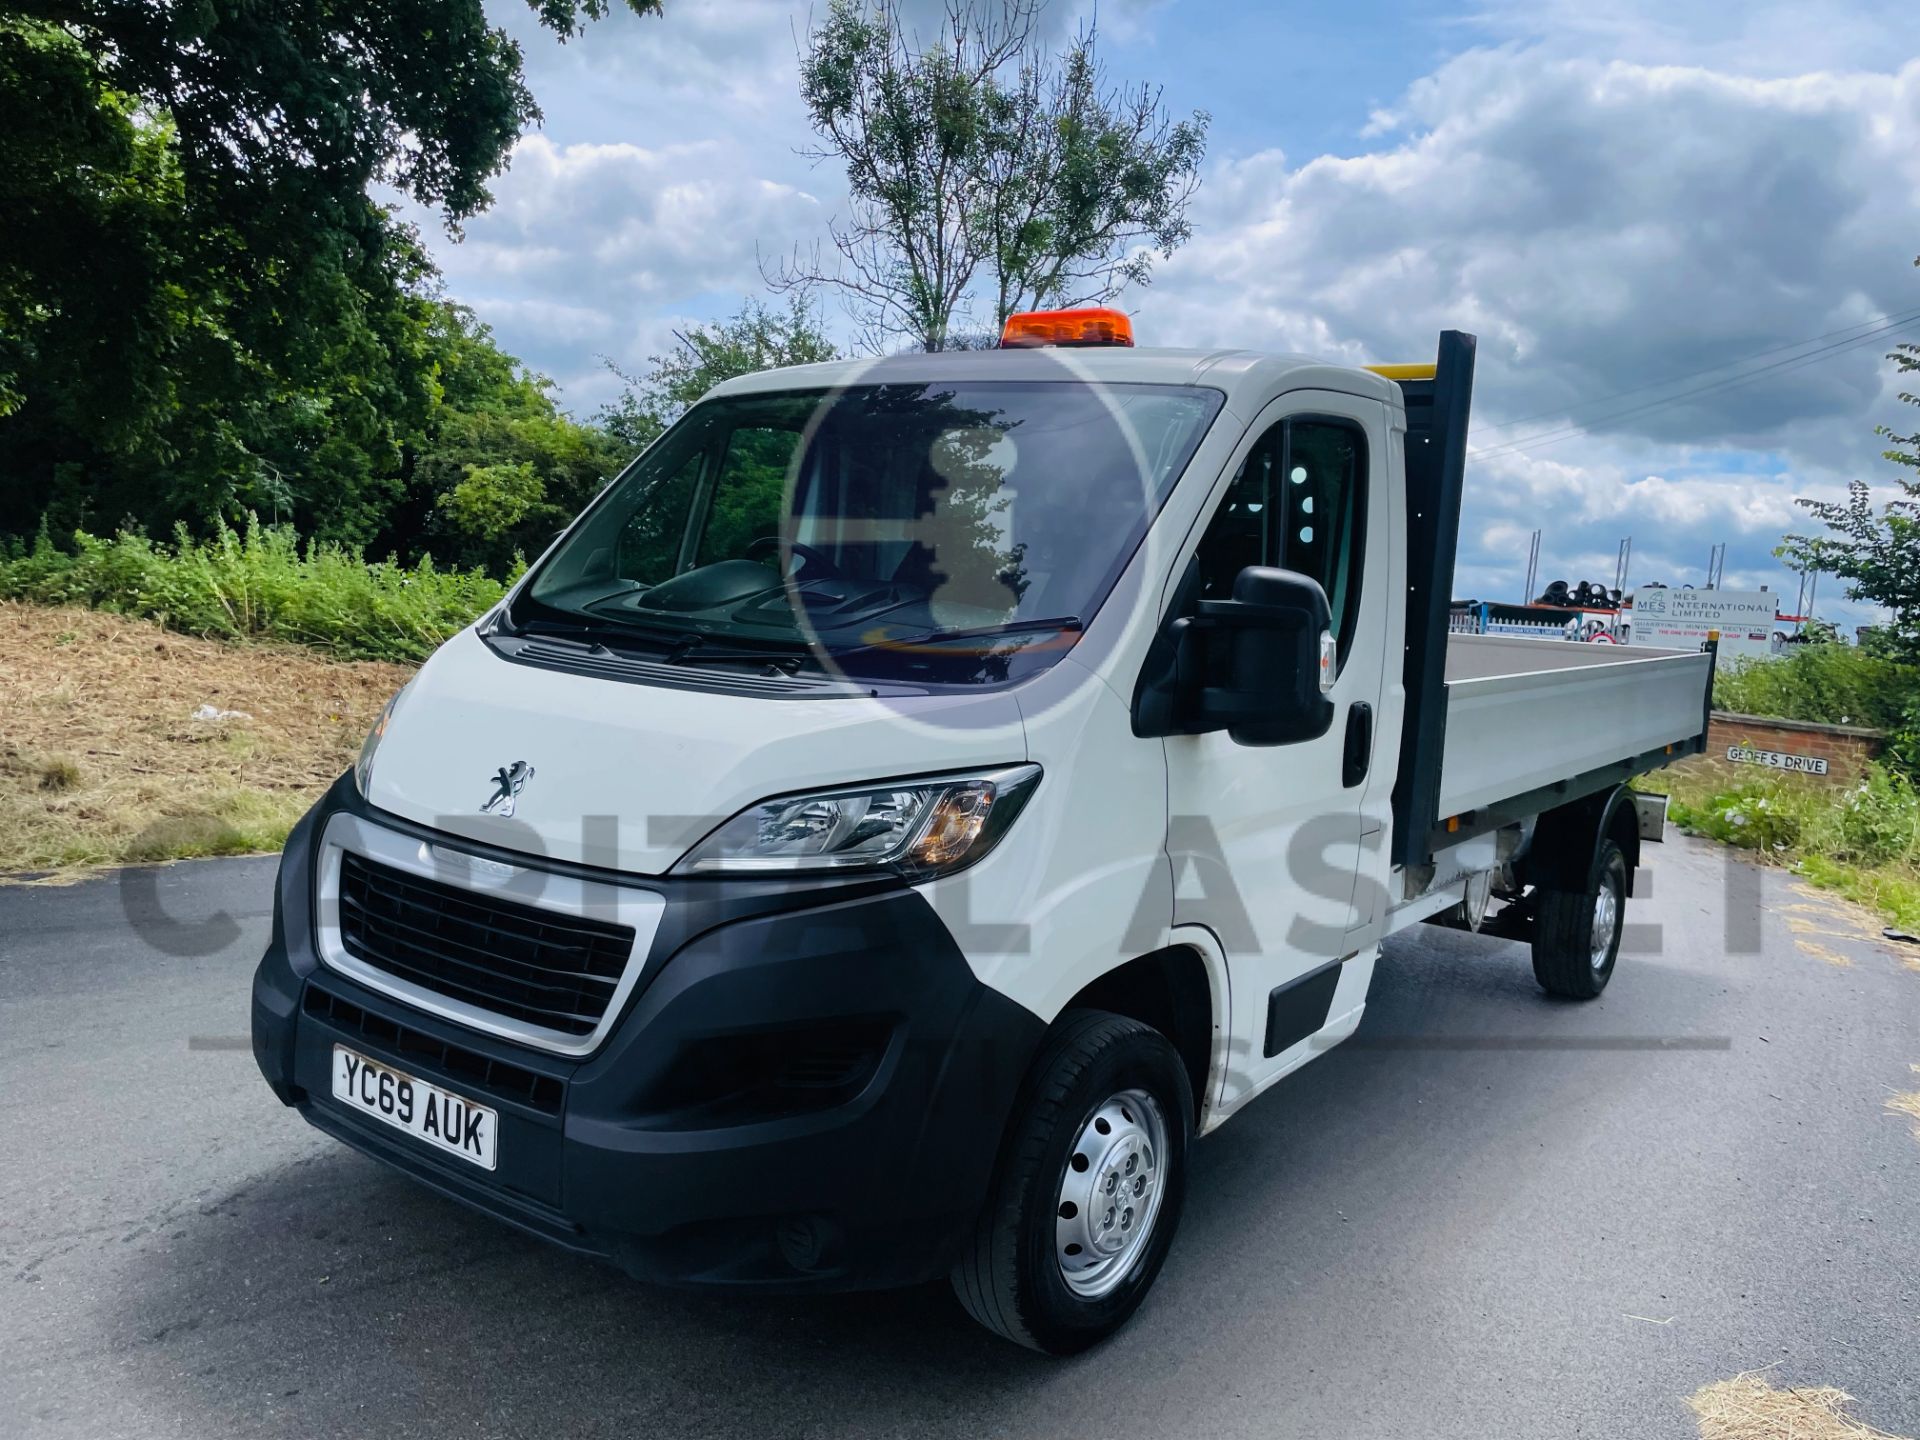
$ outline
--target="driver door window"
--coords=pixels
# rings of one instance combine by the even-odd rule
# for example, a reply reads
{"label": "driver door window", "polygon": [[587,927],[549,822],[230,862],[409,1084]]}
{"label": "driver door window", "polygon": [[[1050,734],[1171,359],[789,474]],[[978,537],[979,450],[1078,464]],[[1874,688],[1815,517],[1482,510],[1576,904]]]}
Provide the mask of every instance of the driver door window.
{"label": "driver door window", "polygon": [[1327,594],[1342,664],[1350,648],[1360,597],[1366,499],[1366,448],[1364,432],[1352,422],[1316,417],[1290,417],[1267,430],[1246,457],[1197,549],[1198,599],[1228,599],[1239,571],[1252,564],[1288,569],[1318,581]]}

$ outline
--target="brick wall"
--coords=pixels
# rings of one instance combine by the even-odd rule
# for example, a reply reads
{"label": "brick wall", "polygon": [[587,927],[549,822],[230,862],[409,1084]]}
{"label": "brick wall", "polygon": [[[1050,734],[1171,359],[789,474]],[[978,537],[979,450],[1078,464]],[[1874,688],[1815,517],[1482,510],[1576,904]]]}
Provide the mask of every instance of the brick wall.
{"label": "brick wall", "polygon": [[[1763,757],[1768,754],[1794,757],[1811,762],[1825,761],[1826,775],[1811,774],[1809,778],[1844,784],[1858,778],[1867,761],[1879,755],[1884,743],[1880,732],[1863,728],[1774,719],[1717,711],[1712,714],[1706,752],[1677,766],[1693,774],[1711,773],[1735,781],[1788,770],[1790,766],[1765,763]],[[1729,749],[1760,753],[1745,760],[1729,760]]]}

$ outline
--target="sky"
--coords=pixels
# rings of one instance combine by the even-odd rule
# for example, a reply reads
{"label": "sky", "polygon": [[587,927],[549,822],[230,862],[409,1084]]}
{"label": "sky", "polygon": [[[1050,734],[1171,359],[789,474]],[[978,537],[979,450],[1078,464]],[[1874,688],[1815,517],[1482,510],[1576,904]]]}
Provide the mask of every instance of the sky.
{"label": "sky", "polygon": [[[1427,359],[1445,327],[1479,335],[1474,431],[1455,595],[1520,600],[1531,531],[1542,530],[1541,579],[1613,581],[1620,540],[1632,538],[1631,582],[1703,583],[1712,546],[1726,544],[1725,586],[1798,593],[1800,580],[1770,554],[1784,532],[1812,528],[1794,497],[1839,498],[1851,478],[1892,485],[1875,427],[1920,428],[1884,352],[1920,328],[1920,7],[1907,0],[1606,0],[1488,0],[1456,6],[1409,0],[1281,5],[1241,0],[1051,0],[1043,23],[1059,37],[1094,17],[1113,79],[1161,87],[1169,110],[1211,114],[1209,151],[1191,213],[1194,239],[1122,299],[1143,344],[1225,344],[1359,362]],[[667,0],[665,19],[617,14],[561,46],[518,0],[491,0],[491,15],[519,39],[544,125],[521,140],[491,209],[455,236],[417,216],[454,298],[472,306],[507,350],[556,381],[563,405],[586,417],[618,389],[602,357],[633,371],[673,344],[674,328],[726,316],[763,289],[761,262],[813,244],[844,205],[844,174],[812,157],[794,58],[811,12],[777,0]],[[1845,626],[1874,618],[1823,577],[1818,613]],[[932,18],[939,0],[905,0]]]}

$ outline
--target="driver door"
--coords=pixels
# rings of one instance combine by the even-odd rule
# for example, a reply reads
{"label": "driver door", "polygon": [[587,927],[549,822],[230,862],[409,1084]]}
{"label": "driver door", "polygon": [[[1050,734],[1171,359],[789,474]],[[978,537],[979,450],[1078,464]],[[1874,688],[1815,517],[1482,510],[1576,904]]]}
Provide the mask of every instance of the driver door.
{"label": "driver door", "polygon": [[1351,955],[1348,935],[1372,917],[1358,913],[1355,883],[1368,830],[1366,797],[1391,791],[1391,774],[1374,779],[1374,721],[1381,709],[1391,544],[1385,406],[1333,392],[1292,392],[1269,405],[1244,438],[1178,561],[1176,607],[1228,596],[1239,570],[1249,565],[1276,566],[1313,577],[1327,593],[1338,652],[1333,725],[1319,738],[1270,748],[1238,745],[1224,732],[1166,739],[1175,925],[1205,925],[1225,951],[1230,979],[1233,1043],[1221,1103],[1231,1108],[1307,1058],[1312,1036],[1364,1002],[1373,954]]}

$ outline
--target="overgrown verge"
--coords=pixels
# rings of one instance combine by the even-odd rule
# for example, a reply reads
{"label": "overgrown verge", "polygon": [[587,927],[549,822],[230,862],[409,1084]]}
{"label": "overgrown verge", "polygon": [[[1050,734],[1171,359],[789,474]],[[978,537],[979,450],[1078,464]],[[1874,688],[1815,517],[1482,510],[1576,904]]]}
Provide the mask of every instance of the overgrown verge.
{"label": "overgrown verge", "polygon": [[349,765],[378,710],[412,671],[392,664],[332,661],[302,649],[264,644],[236,645],[169,634],[152,623],[92,611],[0,603],[0,854],[0,875],[119,863],[275,850],[320,792]]}
{"label": "overgrown verge", "polygon": [[1841,788],[1795,776],[1766,774],[1730,785],[1720,776],[1667,771],[1643,777],[1639,788],[1670,795],[1670,818],[1684,829],[1751,852],[1770,862],[1789,867],[1813,883],[1879,911],[1899,927],[1920,933],[1920,796],[1899,770],[1875,763],[1858,783]]}
{"label": "overgrown verge", "polygon": [[209,540],[194,540],[182,529],[170,545],[131,533],[108,540],[76,533],[68,550],[42,536],[31,548],[0,555],[0,599],[28,600],[43,605],[75,605],[148,619],[182,633],[209,638],[290,642],[313,647],[341,658],[416,663],[500,598],[506,586],[481,572],[439,570],[429,558],[414,566],[366,560],[358,551],[334,545],[301,543],[290,530],[251,523],[240,533],[222,525]]}
{"label": "overgrown verge", "polygon": [[1890,757],[1910,771],[1920,766],[1920,669],[1866,648],[1838,643],[1796,645],[1780,658],[1729,662],[1717,670],[1714,691],[1715,708],[1749,715],[1824,724],[1847,725],[1879,730],[1887,734]]}
{"label": "overgrown verge", "polygon": [[1839,786],[1767,771],[1730,784],[1722,773],[1670,771],[1642,777],[1636,787],[1671,796],[1670,817],[1683,828],[1787,866],[1813,883],[1875,910],[1903,929],[1920,932],[1920,800],[1910,779],[1920,767],[1920,669],[1867,648],[1834,642],[1796,646],[1782,658],[1724,665],[1715,677],[1715,708],[1754,716],[1878,729],[1887,736],[1886,756],[1853,785]]}

